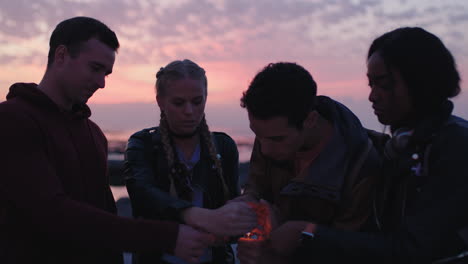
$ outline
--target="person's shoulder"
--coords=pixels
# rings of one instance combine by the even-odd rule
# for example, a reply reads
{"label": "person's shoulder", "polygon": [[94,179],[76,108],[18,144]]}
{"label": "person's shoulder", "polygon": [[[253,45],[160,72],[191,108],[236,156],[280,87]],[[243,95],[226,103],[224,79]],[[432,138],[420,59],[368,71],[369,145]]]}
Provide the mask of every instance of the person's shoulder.
{"label": "person's shoulder", "polygon": [[460,117],[453,115],[449,118],[449,119],[446,124],[447,127],[452,127],[457,129],[458,130],[464,130],[464,131],[468,130],[468,121]]}
{"label": "person's shoulder", "polygon": [[99,126],[99,125],[92,120],[88,118],[87,120],[90,125],[93,129],[101,131],[100,127]]}
{"label": "person's shoulder", "polygon": [[432,139],[429,145],[431,148],[427,148],[430,152],[429,171],[434,168],[441,173],[444,173],[444,177],[450,177],[452,180],[460,176],[466,179],[465,175],[468,171],[467,161],[468,153],[468,122],[461,118],[452,115],[448,120],[436,133],[432,135]]}
{"label": "person's shoulder", "polygon": [[238,151],[236,142],[227,134],[223,132],[212,132],[213,136],[214,137],[216,142],[215,143],[220,152],[227,153],[237,153]]}
{"label": "person's shoulder", "polygon": [[146,137],[158,132],[159,130],[159,128],[157,127],[151,127],[149,128],[145,128],[133,133],[130,137],[130,139],[135,138],[139,138]]}
{"label": "person's shoulder", "polygon": [[316,107],[318,112],[327,119],[338,125],[343,128],[348,128],[352,130],[358,128],[362,128],[362,125],[358,117],[344,104],[329,97],[321,95],[322,96],[317,96],[317,103]]}
{"label": "person's shoulder", "polygon": [[315,97],[317,98],[316,99],[317,106],[320,110],[320,108],[328,108],[332,107],[339,108],[343,108],[349,110],[344,104],[328,96],[323,95],[319,95]]}
{"label": "person's shoulder", "polygon": [[16,112],[25,111],[28,107],[28,106],[24,100],[21,100],[21,98],[13,98],[6,101],[0,103],[0,112]]}
{"label": "person's shoulder", "polygon": [[451,116],[448,120],[437,132],[433,134],[431,142],[432,148],[434,153],[438,153],[443,156],[448,157],[454,158],[465,157],[468,153],[468,121],[456,116]]}
{"label": "person's shoulder", "polygon": [[149,128],[145,128],[134,133],[129,137],[127,144],[127,149],[138,148],[142,148],[145,146],[144,145],[148,144],[153,141],[154,136],[157,132],[158,131],[158,127],[153,127]]}
{"label": "person's shoulder", "polygon": [[21,125],[32,124],[37,124],[38,122],[36,121],[37,117],[37,111],[31,108],[27,103],[22,100],[15,98],[0,103],[0,123],[8,122],[9,126],[15,124],[23,123]]}
{"label": "person's shoulder", "polygon": [[42,137],[44,136],[45,124],[36,117],[37,113],[31,110],[25,105],[21,102],[15,102],[18,100],[12,99],[5,102],[0,103],[0,123],[2,126],[0,133],[3,137],[15,138],[24,136],[26,134],[30,136]]}
{"label": "person's shoulder", "polygon": [[448,120],[442,127],[439,133],[439,136],[448,140],[452,140],[460,142],[467,142],[468,144],[468,121],[460,117],[452,115]]}
{"label": "person's shoulder", "polygon": [[235,142],[227,133],[223,132],[219,132],[215,131],[216,132],[212,132],[212,133],[216,139],[216,140],[221,141],[228,143],[234,143],[235,145]]}
{"label": "person's shoulder", "polygon": [[101,129],[95,122],[88,118],[87,120],[91,129],[92,132],[96,134],[103,140],[107,142],[107,139],[105,135]]}

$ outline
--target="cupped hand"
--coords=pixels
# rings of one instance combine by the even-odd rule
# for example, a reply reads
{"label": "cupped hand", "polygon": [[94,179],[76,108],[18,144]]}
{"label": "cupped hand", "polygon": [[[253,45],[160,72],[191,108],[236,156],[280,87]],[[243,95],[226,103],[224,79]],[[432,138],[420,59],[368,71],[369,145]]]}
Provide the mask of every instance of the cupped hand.
{"label": "cupped hand", "polygon": [[209,234],[195,229],[189,226],[181,224],[179,227],[179,232],[177,237],[176,246],[174,251],[174,255],[184,260],[189,263],[198,263],[201,256],[205,251],[205,249],[213,244],[213,236]]}
{"label": "cupped hand", "polygon": [[218,236],[236,236],[243,235],[248,232],[249,232],[257,226],[257,217],[254,211],[247,203],[243,202],[231,202],[217,209],[213,210],[210,218],[207,223],[206,228],[207,231],[214,234]]}

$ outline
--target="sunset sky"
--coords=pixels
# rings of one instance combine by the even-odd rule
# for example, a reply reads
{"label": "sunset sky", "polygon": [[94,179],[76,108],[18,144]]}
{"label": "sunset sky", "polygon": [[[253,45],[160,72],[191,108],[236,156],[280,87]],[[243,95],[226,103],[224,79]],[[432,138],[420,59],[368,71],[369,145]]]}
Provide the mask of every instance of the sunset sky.
{"label": "sunset sky", "polygon": [[[207,114],[208,123],[215,130],[223,130],[237,137],[251,135],[245,110],[239,107],[239,98],[256,72],[268,63],[279,61],[297,62],[309,70],[317,82],[319,94],[328,95],[348,105],[361,119],[366,126],[375,129],[381,129],[373,115],[367,99],[368,88],[365,76],[366,68],[365,60],[367,49],[374,38],[399,26],[420,26],[439,36],[453,53],[463,80],[468,79],[468,1],[464,0],[348,0],[132,0],[0,0],[0,97],[4,100],[9,87],[13,82],[39,82],[45,70],[49,37],[56,24],[67,18],[80,15],[89,16],[99,19],[115,31],[121,43],[113,73],[107,80],[106,88],[97,92],[90,102],[93,113],[92,117],[109,136],[115,136],[118,131],[123,139],[132,132],[158,123],[159,113],[155,103],[154,84],[156,70],[173,60],[187,58],[196,62],[207,71],[209,87]],[[455,101],[457,114],[468,119],[468,99],[466,82],[462,82],[462,93]]]}

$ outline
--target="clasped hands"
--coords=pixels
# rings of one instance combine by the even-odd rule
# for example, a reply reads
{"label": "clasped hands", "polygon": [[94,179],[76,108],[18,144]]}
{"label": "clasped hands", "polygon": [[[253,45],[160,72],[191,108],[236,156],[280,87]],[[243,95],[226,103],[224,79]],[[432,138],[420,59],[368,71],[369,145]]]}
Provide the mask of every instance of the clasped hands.
{"label": "clasped hands", "polygon": [[226,243],[229,237],[243,235],[256,227],[257,223],[257,217],[253,209],[247,203],[238,201],[232,201],[217,209],[210,209],[195,207],[185,209],[182,213],[182,217],[186,225],[181,224],[180,226],[174,254],[179,257],[190,263],[198,263],[200,256],[205,252],[206,248]]}

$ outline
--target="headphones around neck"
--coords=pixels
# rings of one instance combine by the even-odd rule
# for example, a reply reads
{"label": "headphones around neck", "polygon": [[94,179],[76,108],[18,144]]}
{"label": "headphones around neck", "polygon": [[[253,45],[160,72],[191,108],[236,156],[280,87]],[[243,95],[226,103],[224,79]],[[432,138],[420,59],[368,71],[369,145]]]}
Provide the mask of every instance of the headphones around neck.
{"label": "headphones around neck", "polygon": [[398,128],[393,134],[391,139],[386,142],[384,149],[384,153],[387,158],[391,159],[395,159],[399,157],[405,150],[408,146],[410,139],[413,134],[414,130],[413,129],[403,128]]}

